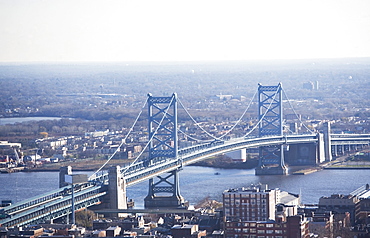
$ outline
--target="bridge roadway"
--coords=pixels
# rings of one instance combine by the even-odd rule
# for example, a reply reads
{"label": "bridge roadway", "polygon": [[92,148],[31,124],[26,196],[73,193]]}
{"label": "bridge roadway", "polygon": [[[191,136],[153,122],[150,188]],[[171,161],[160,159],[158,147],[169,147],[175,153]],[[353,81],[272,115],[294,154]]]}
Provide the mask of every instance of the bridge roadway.
{"label": "bridge roadway", "polygon": [[331,144],[332,145],[359,145],[363,144],[364,145],[369,144],[370,136],[370,134],[331,134],[330,138]]}
{"label": "bridge roadway", "polygon": [[[206,159],[215,155],[242,149],[263,146],[282,144],[313,143],[318,143],[318,137],[315,133],[314,134],[298,135],[276,136],[256,138],[239,138],[226,141],[215,141],[182,149],[178,153],[178,158],[170,159],[158,158],[152,161],[140,161],[133,164],[124,166],[121,171],[128,187],[159,175],[191,164]],[[45,194],[16,203],[10,206],[0,209],[0,226],[9,227],[20,226],[44,222],[48,220],[56,219],[71,213],[72,193],[71,187],[67,186],[62,188],[57,189]],[[108,172],[102,171],[90,179],[88,183],[76,185],[74,187],[75,206],[76,210],[95,205],[101,203],[103,196],[107,194]],[[333,144],[350,144],[354,142],[358,144],[369,144],[370,138],[370,134],[365,135],[332,135],[331,140]]]}

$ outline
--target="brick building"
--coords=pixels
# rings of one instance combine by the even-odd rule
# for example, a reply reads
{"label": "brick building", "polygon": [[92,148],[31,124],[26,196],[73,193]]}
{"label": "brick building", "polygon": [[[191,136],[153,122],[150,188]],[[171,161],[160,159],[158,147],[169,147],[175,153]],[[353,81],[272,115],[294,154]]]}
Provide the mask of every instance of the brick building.
{"label": "brick building", "polygon": [[278,189],[268,189],[267,185],[253,185],[247,188],[229,189],[223,193],[224,215],[224,225],[225,237],[238,237],[261,238],[277,238],[300,237],[308,237],[308,222],[304,217],[298,216],[296,207],[299,205],[299,196],[285,192],[282,192]]}

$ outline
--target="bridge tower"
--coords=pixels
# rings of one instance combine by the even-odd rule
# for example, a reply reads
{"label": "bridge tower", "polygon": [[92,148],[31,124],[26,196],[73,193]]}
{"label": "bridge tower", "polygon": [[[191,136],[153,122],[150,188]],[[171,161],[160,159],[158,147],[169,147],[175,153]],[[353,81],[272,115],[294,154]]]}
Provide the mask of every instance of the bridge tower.
{"label": "bridge tower", "polygon": [[[177,158],[178,154],[177,118],[177,96],[175,93],[169,97],[154,97],[150,94],[148,94],[148,114],[149,120],[148,124],[149,138],[151,141],[149,145],[149,153],[148,160],[145,162],[149,165],[169,158]],[[178,207],[184,205],[184,200],[179,191],[179,183],[178,168],[177,170],[172,171],[166,176],[157,176],[157,182],[153,178],[149,180],[149,191],[147,196],[145,199],[145,207]]]}
{"label": "bridge tower", "polygon": [[[258,114],[260,123],[259,126],[259,136],[270,136],[283,135],[283,119],[282,96],[282,86],[280,82],[277,86],[264,86],[259,83],[258,92]],[[274,145],[272,146],[261,146],[259,149],[259,164],[255,171],[256,175],[286,175],[288,172],[287,168],[284,162],[283,145]]]}

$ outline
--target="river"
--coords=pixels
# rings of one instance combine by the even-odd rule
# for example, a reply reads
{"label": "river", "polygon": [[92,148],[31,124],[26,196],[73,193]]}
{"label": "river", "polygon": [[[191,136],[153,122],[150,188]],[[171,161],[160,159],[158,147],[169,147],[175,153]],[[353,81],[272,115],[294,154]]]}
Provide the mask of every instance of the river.
{"label": "river", "polygon": [[27,122],[32,121],[50,120],[59,120],[63,118],[59,117],[11,117],[9,118],[0,118],[0,125],[12,124],[19,123]]}
{"label": "river", "polygon": [[[233,169],[222,169],[194,166],[187,166],[180,173],[180,188],[182,196],[193,205],[207,196],[218,201],[222,201],[222,192],[229,188],[245,187],[253,183],[264,183],[269,185],[269,188],[275,188],[297,194],[301,194],[302,203],[309,204],[318,203],[320,196],[329,196],[332,194],[348,194],[363,185],[370,182],[370,170],[324,170],[306,175],[268,176],[254,176],[254,169],[245,170]],[[58,188],[59,172],[18,172],[20,173],[0,174],[0,200],[10,199],[16,202]],[[127,194],[129,199],[134,199],[135,203],[135,208],[143,208],[144,204],[143,200],[148,191],[148,181],[127,188]]]}

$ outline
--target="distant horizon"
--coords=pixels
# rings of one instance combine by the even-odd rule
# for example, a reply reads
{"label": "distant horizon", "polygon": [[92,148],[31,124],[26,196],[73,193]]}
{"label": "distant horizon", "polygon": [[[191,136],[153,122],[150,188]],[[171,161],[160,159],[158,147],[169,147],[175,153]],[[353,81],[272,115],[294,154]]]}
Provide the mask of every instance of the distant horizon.
{"label": "distant horizon", "polygon": [[171,64],[194,63],[221,63],[226,62],[230,63],[235,62],[249,62],[253,63],[276,62],[296,62],[319,61],[332,61],[355,60],[370,60],[370,56],[368,57],[348,57],[326,58],[297,58],[287,59],[281,58],[283,59],[257,59],[235,60],[175,60],[171,61],[171,60],[164,61],[156,60],[142,60],[110,61],[13,61],[1,62],[0,60],[0,65],[40,65],[38,64],[47,65],[54,65],[58,64],[62,65],[77,64],[110,64],[133,63],[137,64],[146,63]]}
{"label": "distant horizon", "polygon": [[0,63],[15,62],[140,62],[238,61],[253,60],[340,58],[370,57],[370,1],[366,0],[304,0],[300,1],[292,0],[267,0],[263,1],[247,0],[228,1],[224,0],[190,0],[184,1],[160,0],[156,1],[146,0],[127,1],[117,0],[106,1],[98,0],[65,0],[61,1],[27,0],[0,0]]}

